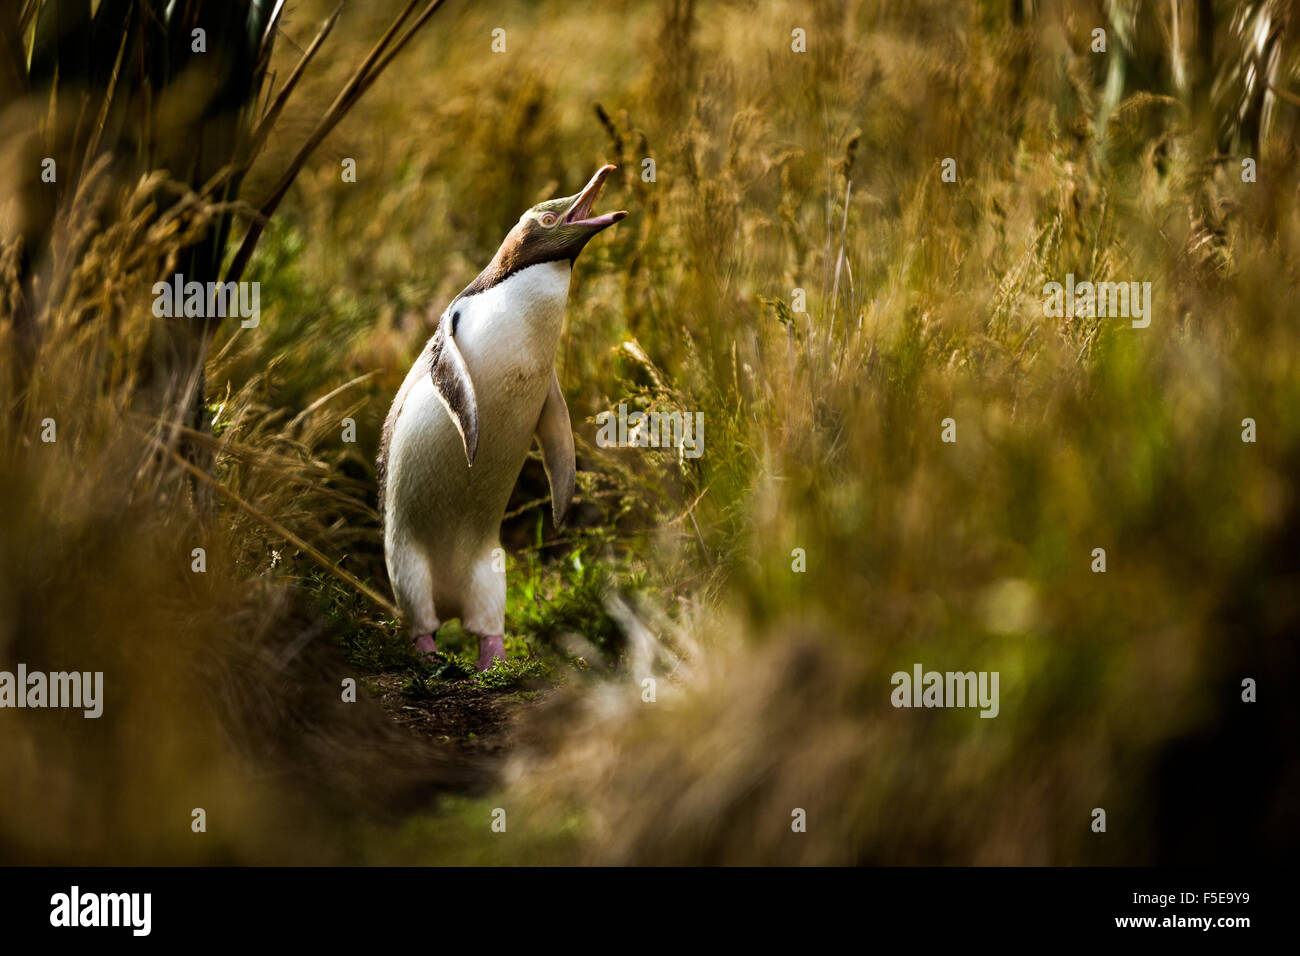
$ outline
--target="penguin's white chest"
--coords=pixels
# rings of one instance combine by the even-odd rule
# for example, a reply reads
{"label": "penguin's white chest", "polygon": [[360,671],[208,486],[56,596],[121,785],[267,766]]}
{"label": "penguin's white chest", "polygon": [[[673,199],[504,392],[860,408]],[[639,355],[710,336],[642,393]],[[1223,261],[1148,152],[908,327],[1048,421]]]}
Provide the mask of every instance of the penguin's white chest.
{"label": "penguin's white chest", "polygon": [[419,545],[434,568],[435,577],[447,600],[460,588],[462,571],[497,546],[501,518],[530,446],[550,384],[571,272],[569,262],[532,265],[485,291],[454,302],[443,321],[454,317],[455,337],[473,384],[478,412],[479,442],[474,465],[468,466],[460,434],[434,386],[427,361],[417,361],[402,388],[388,452],[385,510],[386,538]]}
{"label": "penguin's white chest", "polygon": [[456,339],[471,374],[482,417],[484,407],[495,402],[507,408],[514,406],[512,396],[541,380],[544,397],[561,331],[571,272],[570,264],[566,261],[532,265],[484,292],[455,303],[449,311],[458,314]]}

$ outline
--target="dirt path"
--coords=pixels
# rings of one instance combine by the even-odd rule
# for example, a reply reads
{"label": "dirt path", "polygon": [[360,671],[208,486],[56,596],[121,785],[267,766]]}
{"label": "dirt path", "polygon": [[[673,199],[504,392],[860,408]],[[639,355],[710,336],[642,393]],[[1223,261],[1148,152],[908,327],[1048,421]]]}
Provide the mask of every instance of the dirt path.
{"label": "dirt path", "polygon": [[412,733],[443,742],[464,752],[487,756],[501,756],[508,747],[511,727],[520,714],[537,706],[549,691],[492,690],[476,686],[467,681],[441,683],[427,693],[412,693],[405,689],[410,678],[406,675],[395,673],[372,674],[367,678],[372,693],[395,724]]}

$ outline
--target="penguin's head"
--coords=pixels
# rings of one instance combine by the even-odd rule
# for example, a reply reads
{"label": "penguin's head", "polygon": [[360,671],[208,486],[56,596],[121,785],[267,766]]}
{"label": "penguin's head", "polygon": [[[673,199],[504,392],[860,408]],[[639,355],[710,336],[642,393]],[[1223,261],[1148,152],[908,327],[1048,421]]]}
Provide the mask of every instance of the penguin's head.
{"label": "penguin's head", "polygon": [[626,217],[628,213],[623,210],[597,215],[592,215],[592,205],[600,193],[604,179],[617,167],[606,164],[598,170],[580,193],[572,196],[544,201],[526,211],[503,243],[502,252],[508,252],[517,266],[550,261],[575,260],[590,239],[602,230]]}

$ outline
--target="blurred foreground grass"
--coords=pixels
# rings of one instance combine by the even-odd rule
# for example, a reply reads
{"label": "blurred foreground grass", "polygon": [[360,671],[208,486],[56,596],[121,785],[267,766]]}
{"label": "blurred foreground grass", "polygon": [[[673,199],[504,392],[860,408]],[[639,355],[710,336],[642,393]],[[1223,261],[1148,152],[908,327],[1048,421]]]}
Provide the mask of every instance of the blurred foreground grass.
{"label": "blurred foreground grass", "polygon": [[[1192,108],[1138,87],[1100,119],[1110,61],[1088,51],[1102,5],[1048,5],[1028,22],[1008,18],[1016,4],[921,2],[453,4],[370,92],[301,176],[245,277],[261,282],[262,325],[223,331],[207,367],[221,483],[379,588],[385,587],[371,464],[386,408],[444,303],[474,276],[524,207],[578,187],[603,160],[621,167],[600,205],[633,213],[591,245],[577,266],[558,367],[578,437],[580,507],[560,536],[544,521],[546,484],[539,460],[527,463],[506,527],[512,668],[485,682],[560,688],[524,712],[505,771],[396,732],[372,704],[338,702],[341,679],[377,671],[421,672],[396,624],[235,506],[198,518],[171,485],[144,488],[128,399],[86,372],[148,322],[148,279],[81,262],[125,307],[114,335],[73,327],[47,344],[33,396],[5,427],[0,550],[0,661],[107,671],[109,704],[97,723],[65,712],[1,713],[0,855],[18,861],[167,862],[1145,863],[1286,856],[1296,843],[1296,717],[1281,690],[1295,678],[1300,595],[1298,502],[1300,198],[1294,136],[1269,139],[1250,184]],[[704,412],[705,455],[595,447],[593,416],[620,403]],[[1000,671],[1001,711],[893,709],[889,675],[919,662],[928,669]],[[1152,282],[1153,322],[1043,315],[1043,284],[1082,279]],[[365,47],[388,8],[345,11],[340,43]],[[338,85],[342,55],[311,78],[304,109]],[[490,833],[492,808],[508,809],[509,839]],[[208,834],[189,832],[191,807],[208,808]],[[60,421],[57,444],[36,438],[47,415]],[[208,574],[190,573],[190,551],[208,548]],[[1259,704],[1240,702],[1245,677],[1260,681]],[[507,53],[489,53],[493,28],[507,29]],[[1108,833],[1089,830],[1095,807],[1107,809]],[[791,51],[792,28],[807,30],[808,53]],[[794,808],[807,811],[808,832],[790,832]]]}

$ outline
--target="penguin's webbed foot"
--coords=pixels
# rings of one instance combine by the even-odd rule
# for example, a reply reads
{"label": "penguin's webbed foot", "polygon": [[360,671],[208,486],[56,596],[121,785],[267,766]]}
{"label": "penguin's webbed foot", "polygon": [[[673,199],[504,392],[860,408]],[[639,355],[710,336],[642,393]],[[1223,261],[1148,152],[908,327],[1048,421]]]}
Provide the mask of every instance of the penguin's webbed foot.
{"label": "penguin's webbed foot", "polygon": [[493,666],[497,659],[503,662],[507,659],[504,644],[504,635],[480,635],[479,640],[479,651],[477,669],[480,673]]}

